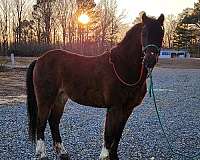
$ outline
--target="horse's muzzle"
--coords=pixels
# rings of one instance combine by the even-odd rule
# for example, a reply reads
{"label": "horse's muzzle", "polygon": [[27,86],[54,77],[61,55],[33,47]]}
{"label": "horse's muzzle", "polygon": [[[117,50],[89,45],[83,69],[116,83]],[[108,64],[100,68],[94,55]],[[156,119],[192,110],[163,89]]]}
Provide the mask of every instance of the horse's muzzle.
{"label": "horse's muzzle", "polygon": [[144,66],[149,69],[151,68],[155,68],[154,67],[158,61],[158,54],[153,52],[146,52],[143,60]]}
{"label": "horse's muzzle", "polygon": [[152,44],[150,44],[148,45],[144,47],[143,46],[144,57],[143,62],[144,66],[148,69],[154,68],[154,67],[158,61],[158,57],[160,52],[160,47],[156,46],[158,45]]}

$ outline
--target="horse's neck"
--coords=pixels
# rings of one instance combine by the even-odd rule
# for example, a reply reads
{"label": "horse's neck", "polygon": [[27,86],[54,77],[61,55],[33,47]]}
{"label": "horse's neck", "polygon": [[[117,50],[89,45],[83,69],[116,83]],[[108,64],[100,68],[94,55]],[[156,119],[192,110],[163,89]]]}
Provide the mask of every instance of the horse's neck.
{"label": "horse's neck", "polygon": [[115,52],[113,56],[114,57],[118,56],[117,57],[117,61],[123,61],[124,65],[134,66],[132,67],[136,68],[140,65],[141,61],[142,51],[141,38],[137,35],[141,35],[141,31],[137,29],[137,27],[135,27],[136,29],[133,30],[131,34],[131,36],[128,34],[117,47],[112,50]]}
{"label": "horse's neck", "polygon": [[120,58],[126,63],[124,64],[131,66],[135,68],[135,67],[137,68],[141,63],[142,48],[140,46],[136,47],[128,46],[126,47],[121,49],[122,54],[121,54]]}
{"label": "horse's neck", "polygon": [[142,53],[141,36],[142,24],[138,24],[128,31],[125,37],[116,47],[111,50],[111,59],[115,65],[117,70],[119,73],[123,78],[128,80],[129,81],[136,81],[140,76],[142,65]]}
{"label": "horse's neck", "polygon": [[117,72],[119,72],[119,76],[120,74],[122,78],[128,82],[133,82],[138,80],[140,76],[142,64],[142,60],[140,55],[142,55],[142,49],[138,44],[136,47],[132,46],[127,46],[123,48],[115,48],[115,49],[117,53],[118,51],[118,55],[116,54],[114,57],[113,62],[116,68]]}

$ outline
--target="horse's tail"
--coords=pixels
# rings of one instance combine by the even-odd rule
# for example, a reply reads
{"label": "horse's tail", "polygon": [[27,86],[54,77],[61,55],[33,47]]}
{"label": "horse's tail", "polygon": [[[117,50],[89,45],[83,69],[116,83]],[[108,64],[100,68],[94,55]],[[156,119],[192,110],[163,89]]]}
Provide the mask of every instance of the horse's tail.
{"label": "horse's tail", "polygon": [[27,107],[28,117],[28,121],[29,131],[28,129],[29,135],[29,139],[33,142],[35,142],[36,138],[36,134],[37,118],[37,111],[38,113],[36,98],[34,90],[33,77],[33,71],[37,60],[34,60],[29,66],[27,72],[26,79],[26,83],[27,99]]}

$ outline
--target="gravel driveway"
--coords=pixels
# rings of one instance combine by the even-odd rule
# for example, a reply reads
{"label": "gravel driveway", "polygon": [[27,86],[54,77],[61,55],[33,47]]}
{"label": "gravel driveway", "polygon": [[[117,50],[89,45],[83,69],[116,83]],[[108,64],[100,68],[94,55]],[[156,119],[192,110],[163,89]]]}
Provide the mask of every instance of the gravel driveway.
{"label": "gravel driveway", "polygon": [[[157,102],[160,111],[160,115],[165,129],[168,135],[170,141],[174,149],[186,154],[193,155],[200,151],[200,69],[172,69],[156,68],[154,71],[154,85]],[[170,159],[177,160],[185,160],[186,158],[172,154],[169,149],[158,122],[152,98],[151,99],[147,94],[142,104],[135,109],[130,118],[123,133],[119,148],[119,154],[120,160],[166,160]],[[72,160],[97,160],[101,149],[103,126],[105,113],[106,109],[98,109],[89,107],[81,106],[69,100],[62,119],[61,130],[64,144],[70,155]],[[0,159],[4,160],[11,159],[27,160],[34,159],[34,147],[27,139],[27,125],[26,108],[25,103],[20,103],[12,106],[0,105]],[[55,159],[55,156],[52,151],[52,141],[49,130],[47,126],[46,139],[49,159]],[[196,158],[200,160],[200,156]]]}

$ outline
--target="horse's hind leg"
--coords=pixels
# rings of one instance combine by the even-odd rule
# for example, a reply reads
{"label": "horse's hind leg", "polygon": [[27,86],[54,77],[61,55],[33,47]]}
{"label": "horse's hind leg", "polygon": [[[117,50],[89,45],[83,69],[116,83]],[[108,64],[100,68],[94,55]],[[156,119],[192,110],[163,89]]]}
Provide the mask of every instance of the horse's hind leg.
{"label": "horse's hind leg", "polygon": [[105,125],[104,138],[104,142],[101,154],[100,155],[100,159],[103,160],[109,159],[110,160],[118,160],[117,150],[120,139],[122,135],[123,130],[128,119],[132,111],[132,108],[120,107],[117,108],[113,108],[107,109],[106,120]]}
{"label": "horse's hind leg", "polygon": [[62,95],[64,94],[59,94],[57,97],[53,107],[51,110],[51,112],[49,118],[49,123],[53,140],[54,149],[56,153],[60,158],[62,160],[68,160],[69,158],[67,153],[62,142],[62,141],[59,129],[60,120],[62,116],[64,109],[65,103],[67,99],[67,98]]}
{"label": "horse's hind leg", "polygon": [[50,106],[46,104],[41,105],[40,103],[38,106],[38,115],[37,130],[37,134],[36,151],[36,157],[42,160],[43,160],[47,159],[46,148],[45,149],[44,137],[44,133],[46,126],[47,121],[48,119],[50,108]]}

